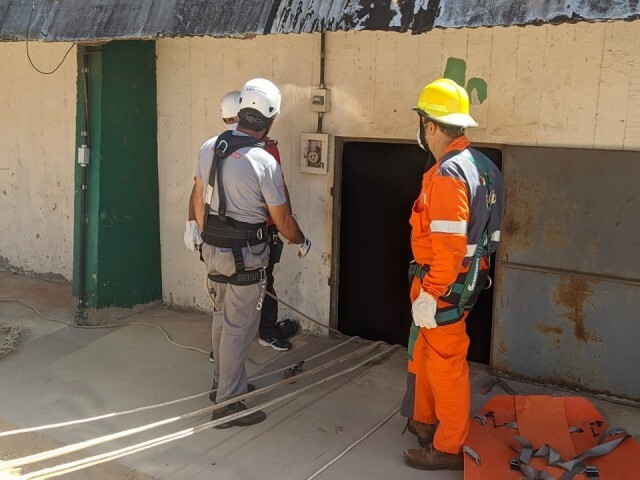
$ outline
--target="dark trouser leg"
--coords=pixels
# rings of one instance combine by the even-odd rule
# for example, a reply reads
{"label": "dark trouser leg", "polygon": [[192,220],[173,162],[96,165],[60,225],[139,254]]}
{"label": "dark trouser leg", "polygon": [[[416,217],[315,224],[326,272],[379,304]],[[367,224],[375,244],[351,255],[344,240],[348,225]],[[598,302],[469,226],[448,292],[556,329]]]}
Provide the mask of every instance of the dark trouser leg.
{"label": "dark trouser leg", "polygon": [[[272,297],[265,295],[261,312],[259,332],[260,339],[270,339],[275,337],[279,337],[279,329],[277,325],[278,315],[278,303]],[[267,291],[275,295],[273,269],[274,271],[274,263],[270,254],[269,262],[266,269],[267,285]]]}

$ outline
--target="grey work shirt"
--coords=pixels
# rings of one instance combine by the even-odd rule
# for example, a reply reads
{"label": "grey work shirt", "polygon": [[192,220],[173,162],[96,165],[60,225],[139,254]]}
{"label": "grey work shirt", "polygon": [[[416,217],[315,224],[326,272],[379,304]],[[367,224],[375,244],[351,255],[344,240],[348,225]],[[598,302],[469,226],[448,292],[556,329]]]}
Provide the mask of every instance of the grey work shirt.
{"label": "grey work shirt", "polygon": [[[223,164],[224,190],[226,195],[227,209],[226,214],[236,220],[253,224],[265,222],[268,214],[267,205],[276,206],[283,205],[286,201],[283,176],[279,165],[273,157],[262,148],[245,147],[238,150],[225,159]],[[217,185],[212,189],[208,184],[210,171],[213,159],[215,143],[218,137],[214,137],[203,144],[199,152],[195,176],[203,181],[203,200],[206,204],[210,196],[210,213],[217,214],[218,210],[218,192]],[[233,135],[247,135],[237,131]]]}

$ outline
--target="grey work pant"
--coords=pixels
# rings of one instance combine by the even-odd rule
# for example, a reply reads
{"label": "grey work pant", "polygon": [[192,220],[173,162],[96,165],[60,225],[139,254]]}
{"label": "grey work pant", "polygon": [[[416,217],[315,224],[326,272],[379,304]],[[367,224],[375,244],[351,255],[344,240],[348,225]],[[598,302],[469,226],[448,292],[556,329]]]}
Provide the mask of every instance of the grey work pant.
{"label": "grey work pant", "polygon": [[[248,350],[258,331],[260,320],[260,311],[257,307],[262,303],[266,286],[266,279],[256,284],[245,286],[214,283],[216,301],[220,308],[213,314],[212,329],[212,348],[215,361],[214,368],[214,378],[219,383],[215,402],[219,403],[247,392],[247,376],[244,363]],[[235,263],[231,250],[202,244],[202,255],[206,265],[208,274],[229,276],[235,274]],[[267,267],[270,249],[259,246],[242,248],[246,271]]]}

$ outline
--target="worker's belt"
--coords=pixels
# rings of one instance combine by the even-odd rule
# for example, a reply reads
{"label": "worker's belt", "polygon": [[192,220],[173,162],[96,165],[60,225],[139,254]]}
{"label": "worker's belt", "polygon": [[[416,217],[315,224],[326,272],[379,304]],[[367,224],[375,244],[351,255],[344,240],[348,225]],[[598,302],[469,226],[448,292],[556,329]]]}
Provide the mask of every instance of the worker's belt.
{"label": "worker's belt", "polygon": [[218,283],[225,283],[238,286],[244,286],[256,284],[266,279],[266,273],[264,268],[261,269],[246,271],[229,276],[221,275],[215,275],[209,274],[208,276],[211,281]]}
{"label": "worker's belt", "polygon": [[[464,290],[468,272],[463,272],[459,274],[454,283],[449,288],[446,294],[439,299],[451,305],[450,307],[437,308],[435,319],[438,325],[446,325],[454,323],[460,320],[463,316],[465,311],[471,310],[475,304],[479,295],[487,282],[489,274],[489,269],[479,271],[477,281],[472,294],[464,305],[461,305],[462,295]],[[416,262],[411,262],[409,268],[409,279],[411,282],[415,276],[422,282],[430,268],[428,265],[421,265]]]}
{"label": "worker's belt", "polygon": [[[236,220],[230,217],[226,217],[222,218],[216,215],[210,214],[207,219],[204,230],[202,235],[203,241],[210,245],[222,248],[230,248],[234,257],[234,261],[237,274],[246,274],[242,249],[247,246],[253,246],[262,244],[266,249],[267,237],[267,227],[266,222],[258,224],[252,224]],[[238,283],[241,284],[252,284],[250,283]],[[257,283],[257,280],[251,283]],[[223,282],[235,284],[232,282]]]}
{"label": "worker's belt", "polygon": [[261,244],[267,242],[267,227],[266,223],[254,224],[238,221],[226,216],[224,221],[217,215],[209,214],[202,236],[204,242],[217,247],[228,248],[232,248],[235,240],[245,240],[250,246]]}

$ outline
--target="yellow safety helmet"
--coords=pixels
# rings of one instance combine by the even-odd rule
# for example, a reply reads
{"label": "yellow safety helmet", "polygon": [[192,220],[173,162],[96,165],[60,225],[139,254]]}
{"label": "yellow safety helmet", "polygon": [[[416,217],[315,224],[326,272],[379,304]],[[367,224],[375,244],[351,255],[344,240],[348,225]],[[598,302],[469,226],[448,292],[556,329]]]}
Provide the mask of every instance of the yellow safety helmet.
{"label": "yellow safety helmet", "polygon": [[444,125],[466,128],[478,126],[477,122],[469,115],[469,98],[465,89],[452,80],[447,78],[441,78],[424,87],[419,97],[417,105],[414,109],[419,115],[424,116]]}

